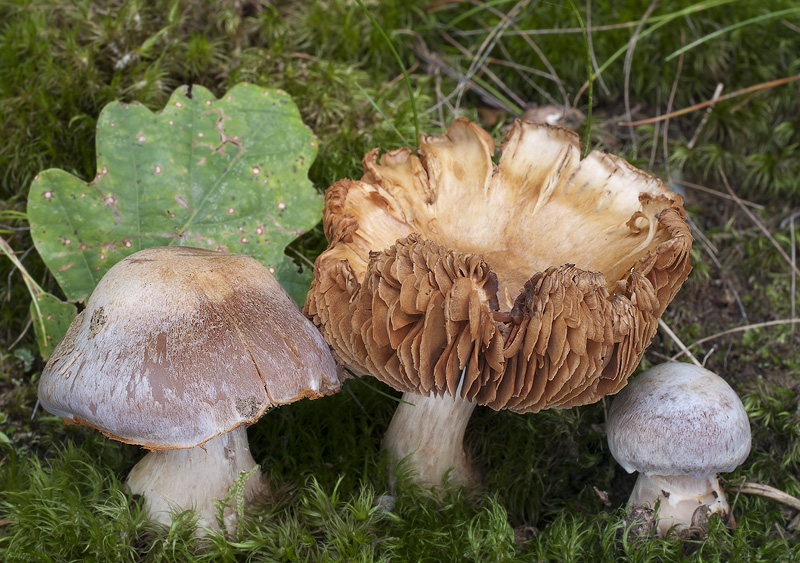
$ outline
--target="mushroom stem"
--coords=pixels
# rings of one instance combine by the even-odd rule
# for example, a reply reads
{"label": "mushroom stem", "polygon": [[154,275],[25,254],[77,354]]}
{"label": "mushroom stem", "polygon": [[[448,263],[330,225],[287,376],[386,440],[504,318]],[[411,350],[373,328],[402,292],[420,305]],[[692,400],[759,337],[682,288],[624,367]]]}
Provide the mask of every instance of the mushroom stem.
{"label": "mushroom stem", "polygon": [[[257,465],[250,453],[245,426],[239,427],[193,448],[152,451],[136,464],[128,475],[127,486],[131,493],[144,496],[145,507],[149,519],[170,526],[174,513],[187,509],[194,509],[198,516],[198,535],[204,535],[202,528],[209,528],[219,532],[214,499],[223,499],[243,472],[250,472]],[[260,473],[256,472],[245,484],[244,499],[247,503],[267,489]],[[224,509],[223,516],[225,530],[229,536],[235,533],[238,519],[235,500]]]}
{"label": "mushroom stem", "polygon": [[[407,459],[412,463],[416,477],[416,481],[426,486],[435,486],[442,485],[447,474],[449,481],[465,485],[472,485],[477,482],[463,446],[463,439],[467,425],[476,403],[448,396],[437,397],[431,396],[426,397],[406,391],[393,417],[382,443],[383,449],[387,450],[395,461]],[[393,485],[394,475],[391,479]]]}
{"label": "mushroom stem", "polygon": [[654,506],[660,499],[660,508],[658,518],[658,532],[663,538],[672,526],[676,526],[680,529],[691,526],[694,513],[700,507],[706,505],[709,509],[709,514],[719,513],[723,519],[727,518],[730,509],[724,493],[715,474],[697,478],[683,475],[677,476],[647,475],[640,473],[629,500],[631,504]]}

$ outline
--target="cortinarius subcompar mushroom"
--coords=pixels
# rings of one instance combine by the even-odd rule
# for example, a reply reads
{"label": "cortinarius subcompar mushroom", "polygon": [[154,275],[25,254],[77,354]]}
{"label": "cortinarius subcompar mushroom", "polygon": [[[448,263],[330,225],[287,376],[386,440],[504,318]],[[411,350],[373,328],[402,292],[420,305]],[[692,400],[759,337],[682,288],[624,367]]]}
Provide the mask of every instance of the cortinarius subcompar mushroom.
{"label": "cortinarius subcompar mushroom", "polygon": [[341,361],[359,375],[370,374],[408,395],[394,417],[383,446],[399,459],[410,455],[423,482],[438,484],[451,467],[455,479],[468,482],[470,473],[461,441],[470,413],[476,404],[525,413],[588,404],[622,389],[656,331],[658,319],[690,272],[691,239],[681,199],[659,181],[618,158],[595,150],[581,161],[578,135],[563,128],[516,121],[500,147],[502,157],[494,164],[495,142],[481,127],[459,118],[442,137],[421,136],[418,157],[408,147],[380,155],[377,148],[363,158],[365,173],[361,180],[340,180],[327,190],[323,225],[330,246],[318,257],[305,311],[319,327]]}
{"label": "cortinarius subcompar mushroom", "polygon": [[[126,484],[132,493],[143,495],[150,519],[169,524],[174,509],[196,509],[200,526],[218,529],[213,499],[224,497],[239,475],[256,467],[248,446],[246,426],[258,420],[269,408],[338,391],[340,383],[334,361],[318,330],[301,314],[297,305],[263,265],[246,256],[186,247],[163,247],[139,251],[113,266],[97,285],[85,308],[75,319],[43,371],[39,385],[39,400],[45,409],[71,423],[94,427],[110,438],[152,449],[131,471]],[[259,473],[247,480],[244,498],[249,501],[265,488]],[[225,528],[232,533],[237,513],[229,508],[224,513]]]}
{"label": "cortinarius subcompar mushroom", "polygon": [[619,464],[630,473],[638,471],[639,475],[629,500],[631,504],[653,507],[660,501],[658,531],[662,538],[673,525],[683,529],[691,524],[696,510],[704,506],[709,514],[719,514],[725,521],[730,516],[730,507],[716,477],[718,473],[732,471],[746,460],[751,448],[751,432],[748,416],[740,399],[724,379],[704,368],[686,363],[669,363],[656,366],[639,375],[613,399],[608,412],[607,432],[610,451]]}

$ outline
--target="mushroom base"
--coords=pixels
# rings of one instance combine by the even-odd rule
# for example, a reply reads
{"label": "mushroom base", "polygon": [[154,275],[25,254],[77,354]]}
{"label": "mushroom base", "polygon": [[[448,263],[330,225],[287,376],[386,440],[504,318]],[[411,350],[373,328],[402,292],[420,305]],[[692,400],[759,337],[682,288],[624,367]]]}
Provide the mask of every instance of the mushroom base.
{"label": "mushroom base", "polygon": [[704,505],[709,509],[708,515],[717,513],[725,520],[728,516],[731,509],[715,474],[697,479],[690,476],[665,476],[640,474],[637,480],[629,500],[630,504],[643,505],[655,507],[656,502],[660,500],[660,509],[658,515],[658,532],[663,538],[671,527],[676,526],[678,530],[691,526],[696,509]]}
{"label": "mushroom base", "polygon": [[[198,517],[197,536],[207,535],[206,528],[220,532],[214,499],[223,499],[243,472],[249,472],[257,465],[250,453],[245,426],[241,426],[194,448],[152,451],[135,465],[127,478],[127,487],[132,494],[143,495],[148,519],[170,526],[174,513],[189,509],[195,510]],[[245,484],[244,497],[245,502],[251,501],[267,489],[260,472],[256,472]],[[223,510],[223,522],[226,533],[231,537],[237,529],[238,518],[234,500]]]}
{"label": "mushroom base", "polygon": [[[463,440],[468,421],[477,403],[449,397],[428,397],[406,392],[393,417],[382,443],[382,448],[389,452],[394,462],[406,460],[412,464],[414,480],[426,486],[441,486],[447,476],[449,482],[470,486],[475,485],[477,480],[463,446]],[[394,486],[395,476],[391,475],[389,485]]]}

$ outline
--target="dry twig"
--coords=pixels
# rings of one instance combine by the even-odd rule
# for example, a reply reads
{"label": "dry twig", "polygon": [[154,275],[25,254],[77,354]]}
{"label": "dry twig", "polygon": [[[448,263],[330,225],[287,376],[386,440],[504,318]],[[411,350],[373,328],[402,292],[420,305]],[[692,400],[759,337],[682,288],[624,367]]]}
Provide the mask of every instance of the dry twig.
{"label": "dry twig", "polygon": [[[787,324],[800,323],[800,319],[779,319],[777,320],[767,321],[759,323],[750,324],[736,327],[702,338],[689,345],[687,348],[694,348],[701,345],[706,342],[728,335],[748,330],[767,327]],[[681,351],[669,358],[670,361],[675,361],[689,351]]]}
{"label": "dry twig", "polygon": [[796,265],[762,223],[741,201],[732,189],[724,172],[720,165],[718,170],[725,186],[731,196],[745,213],[763,233],[777,250],[791,268],[793,272],[800,274]]}
{"label": "dry twig", "polygon": [[[688,144],[687,145],[688,149],[693,149],[701,132],[708,120],[710,116],[712,111],[712,107],[707,108],[705,113]],[[722,92],[724,86],[722,83],[718,83],[713,96],[711,100],[718,100]]]}
{"label": "dry twig", "polygon": [[460,80],[457,87],[458,93],[457,100],[455,105],[458,110],[460,104],[460,99],[463,93],[465,84],[470,81],[479,68],[483,66],[484,61],[489,55],[508,27],[514,24],[514,20],[518,17],[522,8],[528,4],[530,0],[519,0],[514,6],[507,15],[501,13],[501,22],[492,29],[479,47],[477,52],[472,58],[468,69],[465,76]]}
{"label": "dry twig", "polygon": [[[737,491],[737,495],[740,493],[749,494],[753,494],[774,500],[790,507],[795,510],[800,511],[800,499],[790,495],[780,490],[765,484],[745,482],[741,485],[733,489]],[[787,527],[792,528],[796,528],[800,523],[800,512]]]}
{"label": "dry twig", "polygon": [[[677,90],[679,81],[682,71],[684,60],[684,55],[682,52],[679,57],[675,77],[671,89],[666,109],[666,115],[671,114]],[[675,182],[671,177],[669,165],[669,146],[668,142],[669,122],[669,118],[666,118],[662,132],[663,137],[662,142],[663,156],[668,178],[671,182]],[[685,31],[681,27],[681,45],[685,44]]]}
{"label": "dry twig", "polygon": [[526,83],[539,93],[542,97],[547,99],[552,105],[558,105],[558,102],[551,96],[549,92],[540,86],[525,73],[533,74],[551,80],[555,79],[547,73],[534,68],[516,63],[511,60],[513,58],[502,41],[498,43],[498,47],[502,53],[508,60],[503,60],[491,57],[488,61],[494,64],[510,67],[518,71],[520,75]]}
{"label": "dry twig", "polygon": [[800,74],[788,77],[765,82],[736,91],[698,104],[657,117],[630,122],[622,122],[618,124],[621,126],[635,126],[648,124],[693,112],[714,105],[719,102],[750,93],[756,91],[778,86],[800,80]]}
{"label": "dry twig", "polygon": [[[736,198],[724,193],[705,186],[683,180],[675,179],[670,179],[671,182],[682,186],[701,191],[732,201],[736,201]],[[762,205],[739,198],[739,201],[746,206],[761,210],[766,209]]]}
{"label": "dry twig", "polygon": [[[797,269],[796,262],[796,240],[794,220],[794,216],[791,216],[790,221],[791,245],[792,273],[790,290],[791,292],[791,317],[796,319],[796,273]],[[791,333],[794,334],[794,325],[793,323]]]}
{"label": "dry twig", "polygon": [[[475,81],[466,79],[466,75],[458,69],[454,68],[442,57],[430,51],[421,39],[417,38],[413,45],[414,54],[429,66],[434,72],[440,72],[457,82],[459,86],[447,96],[441,97],[435,106],[426,111],[437,111],[444,105],[451,107],[450,100],[461,93],[465,89],[471,89],[486,103],[494,107],[506,110],[510,113],[515,113],[513,108],[492,94]],[[442,33],[443,37],[461,50],[463,47],[452,39],[448,34]],[[467,56],[473,56],[467,51],[461,51]],[[456,115],[456,108],[452,107],[452,113]]]}
{"label": "dry twig", "polygon": [[658,323],[660,328],[666,332],[669,337],[675,342],[682,351],[677,357],[683,354],[687,355],[693,363],[700,367],[703,367],[701,363],[692,355],[688,348],[679,338],[669,327],[663,319],[659,318]]}

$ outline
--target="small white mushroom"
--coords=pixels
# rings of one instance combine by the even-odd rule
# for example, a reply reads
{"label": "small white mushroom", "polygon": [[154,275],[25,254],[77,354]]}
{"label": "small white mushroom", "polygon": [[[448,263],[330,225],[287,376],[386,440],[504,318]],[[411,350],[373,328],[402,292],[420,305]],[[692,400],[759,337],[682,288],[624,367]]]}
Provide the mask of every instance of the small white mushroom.
{"label": "small white mushroom", "polygon": [[724,519],[728,519],[730,508],[717,477],[718,473],[732,471],[747,459],[751,445],[751,432],[747,414],[738,396],[724,380],[709,370],[685,363],[669,363],[659,365],[641,374],[615,397],[609,410],[607,430],[610,451],[619,464],[630,473],[638,470],[640,474],[629,500],[629,504],[653,506],[660,500],[658,530],[663,537],[672,526],[685,527],[691,524],[693,513],[702,506],[708,506],[709,514],[718,513]]}

